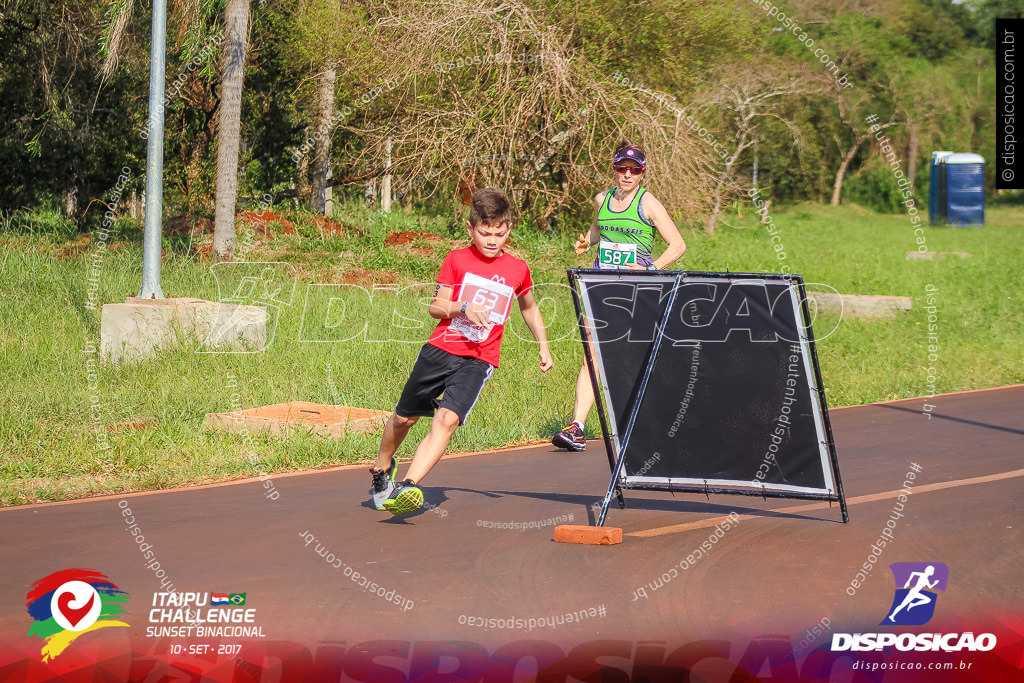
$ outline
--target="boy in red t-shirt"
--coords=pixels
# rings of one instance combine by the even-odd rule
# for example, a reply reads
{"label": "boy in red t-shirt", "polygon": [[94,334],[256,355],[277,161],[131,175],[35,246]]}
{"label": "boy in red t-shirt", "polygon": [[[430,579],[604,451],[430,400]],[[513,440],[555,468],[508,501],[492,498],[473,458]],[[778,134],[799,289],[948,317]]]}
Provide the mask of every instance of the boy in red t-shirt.
{"label": "boy in red t-shirt", "polygon": [[[386,424],[377,460],[371,470],[374,507],[397,515],[421,508],[424,495],[417,485],[443,455],[456,428],[466,421],[485,383],[499,363],[501,340],[514,296],[517,300],[524,320],[538,344],[542,372],[546,372],[553,366],[541,313],[532,293],[533,284],[527,263],[502,251],[511,231],[511,210],[508,198],[501,190],[486,188],[474,192],[467,227],[473,245],[450,252],[441,267],[429,313],[441,320],[420,352],[394,412]],[[418,446],[404,481],[395,484],[397,465],[394,454],[420,416],[433,416],[430,432]]]}

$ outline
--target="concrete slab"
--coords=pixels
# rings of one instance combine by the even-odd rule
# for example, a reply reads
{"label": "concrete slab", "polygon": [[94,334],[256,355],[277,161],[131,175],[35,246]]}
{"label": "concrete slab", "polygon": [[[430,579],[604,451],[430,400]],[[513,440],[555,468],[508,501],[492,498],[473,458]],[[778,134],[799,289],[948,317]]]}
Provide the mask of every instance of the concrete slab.
{"label": "concrete slab", "polygon": [[205,417],[205,428],[238,433],[243,429],[253,432],[264,432],[274,435],[283,436],[299,431],[338,439],[346,432],[373,433],[382,428],[390,416],[391,412],[336,405],[327,405],[301,401],[294,401],[227,413],[207,413]]}
{"label": "concrete slab", "polygon": [[101,359],[106,362],[135,362],[154,355],[160,348],[191,339],[199,340],[201,350],[207,352],[257,352],[264,349],[266,342],[267,312],[264,306],[239,305],[189,298],[148,299],[129,297],[124,304],[104,304],[102,309],[100,351]]}
{"label": "concrete slab", "polygon": [[808,298],[813,300],[819,310],[862,319],[878,319],[895,318],[908,312],[912,309],[912,297],[872,295],[838,294],[834,292],[827,292],[807,291]]}

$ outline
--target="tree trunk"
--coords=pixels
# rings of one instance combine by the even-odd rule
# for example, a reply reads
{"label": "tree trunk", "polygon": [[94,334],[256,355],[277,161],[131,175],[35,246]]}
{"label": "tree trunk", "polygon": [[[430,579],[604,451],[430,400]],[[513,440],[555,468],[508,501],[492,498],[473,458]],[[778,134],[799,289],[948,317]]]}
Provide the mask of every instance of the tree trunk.
{"label": "tree trunk", "polygon": [[77,198],[78,194],[78,190],[77,186],[71,186],[65,193],[65,216],[69,219],[74,219],[77,217],[78,207],[78,202]]}
{"label": "tree trunk", "polygon": [[209,208],[209,196],[202,180],[203,166],[208,156],[212,142],[216,139],[217,122],[219,109],[219,103],[213,94],[208,95],[197,87],[192,90],[196,93],[193,107],[201,107],[205,115],[203,127],[199,133],[187,159],[183,149],[182,160],[186,168],[183,174],[183,191],[190,211],[199,212]]}
{"label": "tree trunk", "polygon": [[316,144],[313,158],[312,211],[326,215],[327,196],[326,196],[328,179],[330,171],[331,149],[331,121],[334,115],[334,94],[336,79],[336,69],[331,65],[326,67],[320,77],[317,103]]}
{"label": "tree trunk", "polygon": [[908,121],[909,135],[908,164],[907,171],[910,182],[909,188],[912,195],[915,191],[916,163],[918,148],[918,133],[915,121]]}
{"label": "tree trunk", "polygon": [[213,248],[213,257],[217,260],[228,260],[234,256],[235,228],[235,210],[237,194],[240,139],[240,121],[243,79],[249,19],[249,0],[226,0],[225,15],[226,36],[223,43],[220,121],[218,127],[215,218]]}
{"label": "tree trunk", "polygon": [[391,172],[391,165],[392,161],[391,157],[392,143],[391,137],[386,140],[385,173],[382,179],[381,198],[381,210],[388,214],[391,210],[392,193],[391,184],[392,179]]}
{"label": "tree trunk", "polygon": [[140,194],[132,193],[128,201],[128,214],[130,218],[142,221],[144,220],[145,193],[144,191]]}
{"label": "tree trunk", "polygon": [[859,147],[863,140],[858,140],[851,148],[844,157],[838,170],[836,176],[831,201],[831,205],[836,206],[840,205],[841,188],[846,170],[854,157]]}
{"label": "tree trunk", "polygon": [[325,200],[324,205],[324,213],[328,218],[333,216],[334,203],[333,202],[333,187],[331,183],[333,176],[332,169],[328,167],[327,181],[324,193]]}
{"label": "tree trunk", "polygon": [[364,202],[366,206],[376,209],[377,205],[377,181],[376,176],[367,180],[364,195]]}

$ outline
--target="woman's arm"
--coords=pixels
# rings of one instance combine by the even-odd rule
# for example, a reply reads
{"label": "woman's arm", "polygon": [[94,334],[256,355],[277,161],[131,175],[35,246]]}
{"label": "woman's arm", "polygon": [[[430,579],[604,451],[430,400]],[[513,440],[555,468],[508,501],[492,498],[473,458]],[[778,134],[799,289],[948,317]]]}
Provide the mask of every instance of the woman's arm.
{"label": "woman's arm", "polygon": [[655,267],[660,270],[668,267],[686,253],[686,244],[677,228],[662,203],[647,191],[641,199],[644,214],[653,224],[667,244],[666,250],[654,262]]}

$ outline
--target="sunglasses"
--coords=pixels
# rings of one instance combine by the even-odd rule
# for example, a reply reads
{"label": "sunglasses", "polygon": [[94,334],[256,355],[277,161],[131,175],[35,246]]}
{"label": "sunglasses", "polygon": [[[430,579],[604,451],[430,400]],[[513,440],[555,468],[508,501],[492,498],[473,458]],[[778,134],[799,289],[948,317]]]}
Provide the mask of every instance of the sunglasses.
{"label": "sunglasses", "polygon": [[642,167],[630,165],[619,165],[615,164],[617,165],[613,165],[614,170],[620,174],[625,174],[628,172],[635,176],[643,173],[645,169]]}

